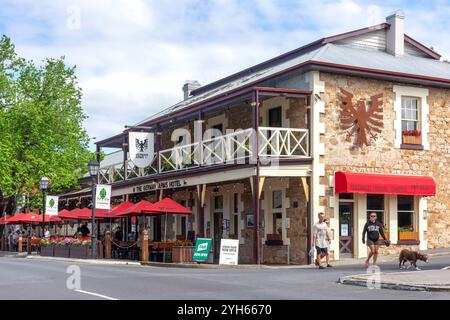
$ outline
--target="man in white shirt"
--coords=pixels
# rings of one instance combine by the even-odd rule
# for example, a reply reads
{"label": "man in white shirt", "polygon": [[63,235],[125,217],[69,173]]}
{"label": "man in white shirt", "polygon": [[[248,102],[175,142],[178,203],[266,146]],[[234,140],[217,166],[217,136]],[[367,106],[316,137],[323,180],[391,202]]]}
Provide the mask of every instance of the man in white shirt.
{"label": "man in white shirt", "polygon": [[317,252],[316,254],[317,258],[316,257],[315,264],[321,269],[325,269],[321,264],[321,260],[326,256],[327,267],[333,267],[329,262],[329,247],[331,239],[330,236],[330,231],[328,226],[325,220],[325,216],[322,212],[318,214],[319,221],[313,227],[313,242]]}

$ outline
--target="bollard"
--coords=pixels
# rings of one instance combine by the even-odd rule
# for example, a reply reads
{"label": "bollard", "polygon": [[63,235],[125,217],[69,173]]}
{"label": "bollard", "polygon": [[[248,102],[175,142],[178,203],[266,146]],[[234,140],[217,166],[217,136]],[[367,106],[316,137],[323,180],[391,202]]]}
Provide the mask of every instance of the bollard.
{"label": "bollard", "polygon": [[27,254],[29,254],[30,256],[31,252],[31,238],[29,235],[27,238],[27,247],[26,245],[27,249]]}
{"label": "bollard", "polygon": [[105,259],[111,259],[111,232],[109,231],[107,231],[105,235]]}
{"label": "bollard", "polygon": [[18,253],[22,253],[22,237],[20,234],[18,241]]}
{"label": "bollard", "polygon": [[146,229],[144,229],[142,238],[141,253],[141,260],[144,261],[148,261],[149,259],[149,254],[148,241],[149,237],[148,236],[148,230]]}

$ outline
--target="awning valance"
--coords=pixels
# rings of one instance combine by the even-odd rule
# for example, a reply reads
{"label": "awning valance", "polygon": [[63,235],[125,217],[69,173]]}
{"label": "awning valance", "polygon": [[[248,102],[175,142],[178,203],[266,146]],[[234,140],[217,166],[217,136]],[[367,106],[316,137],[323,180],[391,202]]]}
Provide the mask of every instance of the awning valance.
{"label": "awning valance", "polygon": [[436,186],[432,177],[426,176],[391,175],[344,172],[335,172],[335,193],[355,193],[378,194],[418,195],[423,196],[434,196],[436,193]]}

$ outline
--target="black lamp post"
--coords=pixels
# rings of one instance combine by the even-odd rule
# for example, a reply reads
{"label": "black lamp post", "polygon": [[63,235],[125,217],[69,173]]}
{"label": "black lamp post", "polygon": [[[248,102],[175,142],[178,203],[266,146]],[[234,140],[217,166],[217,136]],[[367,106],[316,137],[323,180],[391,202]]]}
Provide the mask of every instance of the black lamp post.
{"label": "black lamp post", "polygon": [[46,237],[45,236],[44,227],[45,229],[45,220],[46,202],[45,195],[46,191],[48,188],[49,184],[49,180],[46,176],[42,177],[39,183],[40,188],[42,192],[42,206],[43,210],[42,219],[42,238]]}
{"label": "black lamp post", "polygon": [[98,258],[97,257],[96,228],[95,219],[95,212],[96,200],[95,202],[96,194],[96,187],[98,174],[100,165],[98,161],[96,160],[92,160],[88,163],[88,167],[90,175],[92,179],[92,237],[91,235],[92,241],[92,258],[94,259]]}

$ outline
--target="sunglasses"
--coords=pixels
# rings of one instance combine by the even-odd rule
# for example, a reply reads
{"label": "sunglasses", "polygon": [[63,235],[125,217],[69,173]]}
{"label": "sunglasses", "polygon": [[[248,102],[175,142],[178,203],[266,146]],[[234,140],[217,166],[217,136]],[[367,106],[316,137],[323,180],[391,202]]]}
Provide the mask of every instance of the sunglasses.
{"label": "sunglasses", "polygon": [[375,215],[373,215],[369,217],[373,218],[376,218],[378,216]]}

